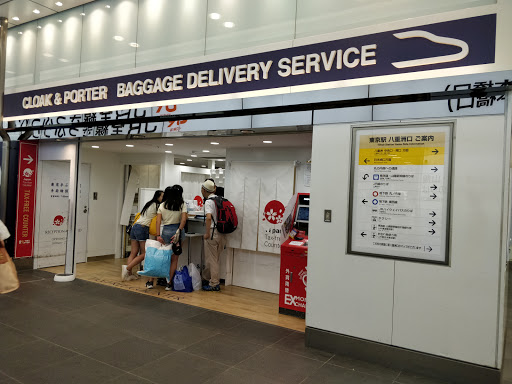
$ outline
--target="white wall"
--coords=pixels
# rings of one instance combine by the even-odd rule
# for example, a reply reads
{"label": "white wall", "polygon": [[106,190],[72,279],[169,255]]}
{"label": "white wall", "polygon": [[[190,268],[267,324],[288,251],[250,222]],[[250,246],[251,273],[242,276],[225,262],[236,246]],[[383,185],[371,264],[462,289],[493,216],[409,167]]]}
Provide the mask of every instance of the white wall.
{"label": "white wall", "polygon": [[[498,326],[504,291],[504,272],[506,251],[501,248],[502,236],[507,236],[507,230],[502,231],[502,223],[506,222],[503,196],[508,197],[508,181],[505,176],[509,162],[504,146],[506,132],[504,116],[458,118],[455,123],[453,161],[450,245],[450,266],[441,266],[366,257],[346,254],[350,167],[350,124],[314,126],[313,179],[308,268],[308,283],[307,326],[487,366],[500,368]],[[332,223],[323,223],[323,209],[332,209]],[[325,169],[332,169],[332,164],[337,164],[336,177]]]}
{"label": "white wall", "polygon": [[[279,293],[279,281],[280,255],[274,254],[241,250],[235,249],[233,263],[233,285],[274,293]],[[230,175],[230,161],[256,162],[269,161],[301,161],[296,170],[296,192],[309,192],[309,187],[304,187],[304,177],[303,175],[306,162],[311,158],[311,147],[297,148],[276,148],[271,146],[267,148],[246,148],[228,149],[226,155],[226,186],[230,185],[229,179]],[[224,192],[229,200],[229,191],[228,189]]]}
{"label": "white wall", "polygon": [[[81,157],[81,162],[91,164],[89,207],[87,253],[87,257],[116,254],[120,254],[120,233],[119,218],[123,197],[122,195],[123,191],[124,167],[118,154],[87,148],[83,146]],[[93,193],[98,192],[98,199],[93,201]]]}

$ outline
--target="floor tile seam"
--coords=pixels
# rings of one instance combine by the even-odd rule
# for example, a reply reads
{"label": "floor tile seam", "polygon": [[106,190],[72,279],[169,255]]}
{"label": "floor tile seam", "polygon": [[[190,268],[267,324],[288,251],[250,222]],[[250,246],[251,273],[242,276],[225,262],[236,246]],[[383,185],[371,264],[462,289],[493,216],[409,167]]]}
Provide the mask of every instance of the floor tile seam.
{"label": "floor tile seam", "polygon": [[[74,358],[83,357],[105,365],[115,369],[124,372],[117,376],[112,378],[112,380],[121,376],[126,373],[130,373],[130,372],[120,368],[114,366],[110,364],[92,357],[84,353],[70,349],[70,348],[63,346],[51,341],[43,340],[58,347],[65,349],[70,352],[74,354],[74,356],[71,356],[63,361],[59,361],[53,364],[47,365],[40,369],[51,367]],[[113,343],[102,347],[104,348],[112,345],[120,341],[117,341]],[[95,350],[88,352],[91,353]],[[33,372],[39,371],[39,369],[35,371]]]}
{"label": "floor tile seam", "polygon": [[[163,356],[162,356],[155,360],[151,361],[148,362],[140,366],[129,371],[126,372],[131,373],[132,373],[135,371],[145,367],[148,365],[156,363],[167,357],[176,353],[180,351],[178,350],[173,351],[175,352],[171,352]],[[147,378],[140,376],[141,377],[145,379]]]}
{"label": "floor tile seam", "polygon": [[[305,382],[317,372],[327,365],[328,362],[334,358],[334,354],[330,359],[325,362],[322,363],[322,365],[306,376],[300,383],[301,384]],[[317,359],[316,361],[318,361]],[[320,360],[319,362],[321,362]]]}
{"label": "floor tile seam", "polygon": [[270,347],[264,347],[264,348],[243,360],[233,366],[233,368],[241,369],[242,370],[247,371],[242,368],[239,367],[240,365],[244,363],[251,358],[259,354],[261,354],[265,352]]}
{"label": "floor tile seam", "polygon": [[[46,364],[36,369],[29,369],[23,372],[23,376],[19,377],[22,378],[30,374],[35,374],[39,372],[40,371],[50,369],[55,366],[73,359],[77,357],[78,356],[70,356],[54,362],[52,363]],[[24,382],[20,380],[19,380],[17,381]]]}
{"label": "floor tile seam", "polygon": [[[246,340],[248,339],[242,341],[245,343],[246,343],[257,346],[268,347],[273,345],[275,344],[262,343],[252,340]],[[222,329],[219,334],[233,338],[237,339],[239,338],[243,338],[246,336],[239,336],[227,333],[224,332],[227,330],[222,331]]]}
{"label": "floor tile seam", "polygon": [[20,284],[31,283],[39,281],[42,281],[46,279],[42,278],[40,279],[35,280],[21,281],[19,282]]}
{"label": "floor tile seam", "polygon": [[[334,353],[333,355],[329,360],[325,362],[321,360],[314,358],[306,356],[296,353],[286,350],[274,347],[274,345],[271,345],[267,347],[273,349],[274,349],[279,351],[288,353],[288,354],[300,357],[310,360],[322,363],[323,364],[327,364],[327,362],[331,360],[334,356]],[[343,367],[341,368],[345,368],[347,367]],[[335,365],[333,364],[332,364],[330,365]]]}
{"label": "floor tile seam", "polygon": [[18,383],[24,384],[22,382],[13,377],[1,370],[0,369],[0,373],[6,377]]}
{"label": "floor tile seam", "polygon": [[[137,375],[132,372],[126,372],[126,374],[133,376],[146,381],[152,384],[157,384],[157,383],[149,379],[142,376]],[[117,376],[119,377],[113,378],[110,380],[111,381],[117,378],[121,377],[122,376]],[[108,382],[106,383],[108,384]]]}
{"label": "floor tile seam", "polygon": [[184,350],[194,346],[198,344],[206,341],[212,339],[220,334],[221,333],[217,333],[214,335],[212,335],[206,338],[193,343],[193,344],[188,345],[179,349],[179,351],[186,351]]}
{"label": "floor tile seam", "polygon": [[235,367],[235,365],[230,365],[216,361],[194,353],[183,350],[180,351],[180,352],[196,357],[203,359],[207,361],[222,365],[222,366],[227,367],[227,369]]}
{"label": "floor tile seam", "polygon": [[[344,369],[348,371],[355,372],[366,375],[376,378],[382,379],[386,379],[386,378],[382,376],[357,369],[348,367],[333,363],[325,363],[328,364],[328,365]],[[387,369],[391,369],[389,368],[382,366],[382,368]],[[395,379],[389,379],[392,380],[396,380],[398,377],[400,373],[398,375]]]}

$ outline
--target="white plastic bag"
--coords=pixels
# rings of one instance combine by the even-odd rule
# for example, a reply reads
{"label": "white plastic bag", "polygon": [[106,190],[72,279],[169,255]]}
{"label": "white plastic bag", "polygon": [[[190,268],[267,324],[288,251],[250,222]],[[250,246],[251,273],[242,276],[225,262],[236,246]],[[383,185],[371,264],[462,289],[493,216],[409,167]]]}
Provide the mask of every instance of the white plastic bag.
{"label": "white plastic bag", "polygon": [[189,273],[192,279],[192,284],[195,291],[201,290],[202,286],[202,281],[201,276],[195,264],[194,263],[190,263],[189,268],[188,266]]}

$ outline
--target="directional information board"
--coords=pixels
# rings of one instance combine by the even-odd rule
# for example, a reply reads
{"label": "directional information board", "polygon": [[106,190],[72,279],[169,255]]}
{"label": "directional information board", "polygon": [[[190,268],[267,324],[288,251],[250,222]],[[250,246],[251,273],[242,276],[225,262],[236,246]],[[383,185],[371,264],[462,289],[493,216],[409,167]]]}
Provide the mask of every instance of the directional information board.
{"label": "directional information board", "polygon": [[377,128],[354,128],[353,140],[352,179],[351,188],[348,253],[444,264],[448,263],[447,231],[449,222],[449,200],[451,145],[451,124],[435,125],[408,126]]}

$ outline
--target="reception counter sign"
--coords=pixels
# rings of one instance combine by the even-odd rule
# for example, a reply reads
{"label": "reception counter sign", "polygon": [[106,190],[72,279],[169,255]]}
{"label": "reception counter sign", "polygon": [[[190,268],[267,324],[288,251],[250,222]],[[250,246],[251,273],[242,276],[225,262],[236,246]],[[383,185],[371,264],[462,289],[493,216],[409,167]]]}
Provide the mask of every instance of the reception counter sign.
{"label": "reception counter sign", "polygon": [[374,128],[356,128],[353,133],[353,148],[351,202],[351,212],[349,226],[349,240],[348,253],[447,264],[448,260],[447,232],[449,219],[450,175],[451,149],[451,125],[446,124],[440,125],[433,125]]}
{"label": "reception counter sign", "polygon": [[15,258],[28,257],[32,257],[34,248],[34,231],[37,175],[38,159],[38,143],[30,142],[20,141],[18,179],[17,216],[15,238]]}
{"label": "reception counter sign", "polygon": [[431,24],[307,45],[298,46],[291,48],[153,71],[10,94],[5,96],[4,114],[7,120],[18,120],[26,116],[34,116],[58,112],[94,111],[111,107],[142,105],[150,106],[178,100],[233,94],[339,81],[438,69],[495,63],[496,14],[482,16]]}

